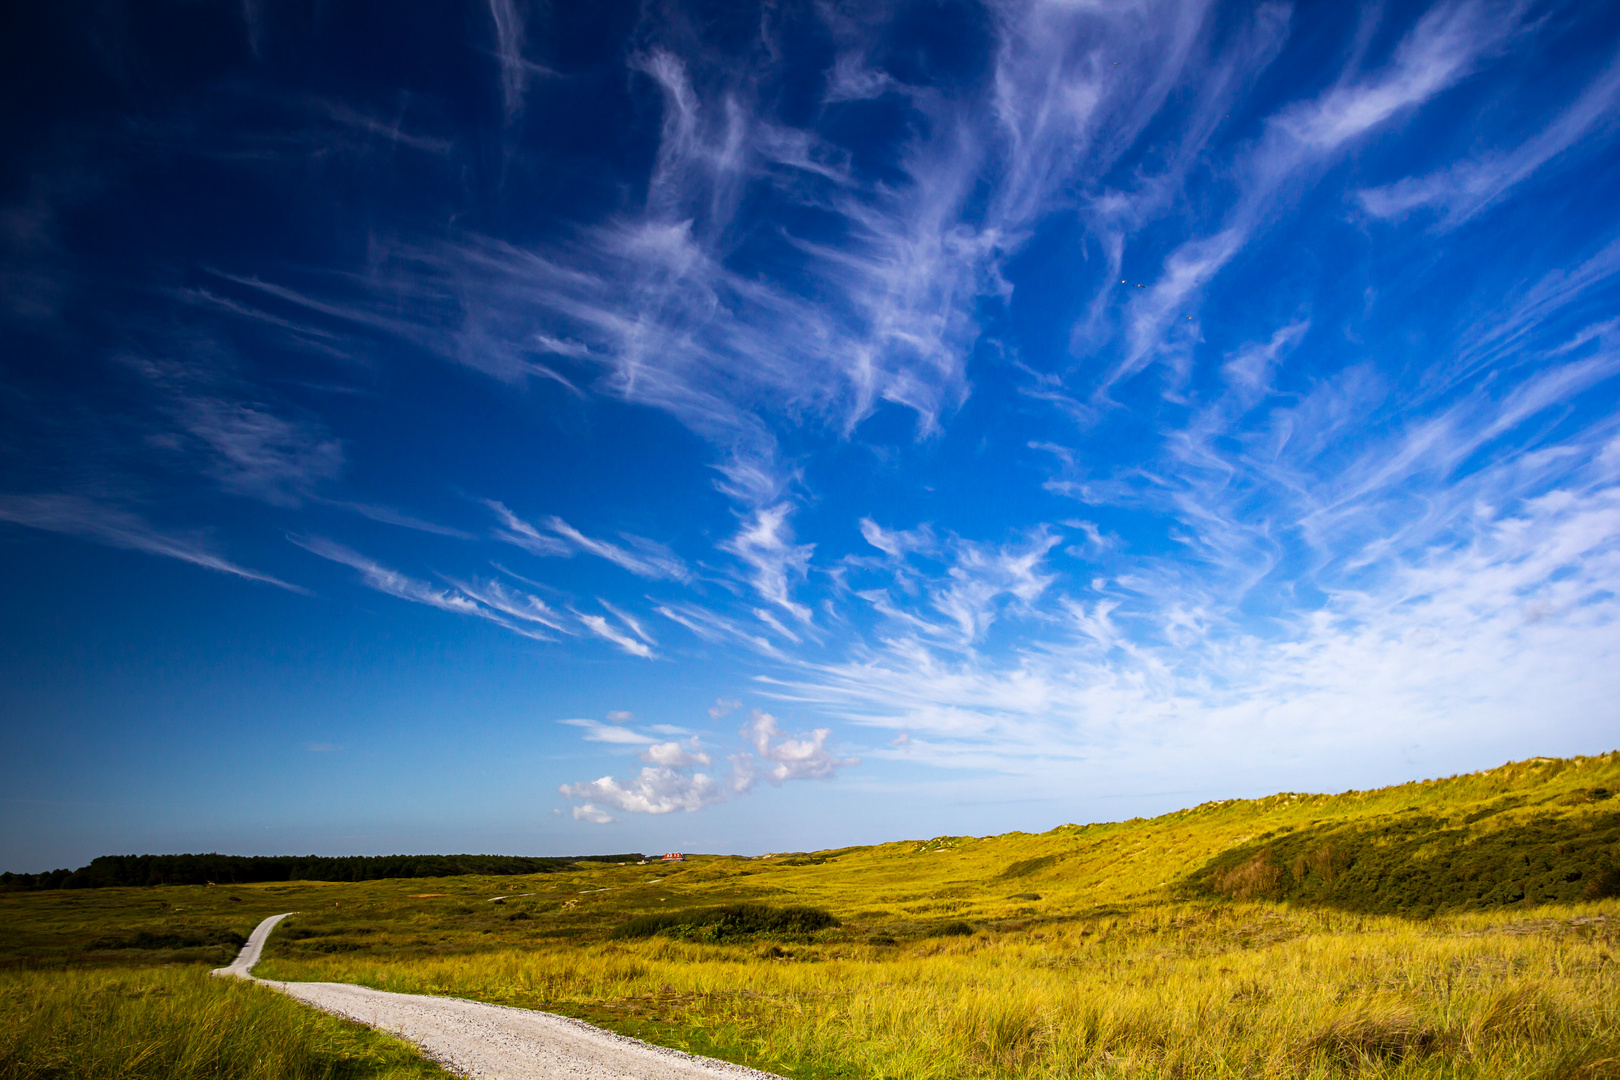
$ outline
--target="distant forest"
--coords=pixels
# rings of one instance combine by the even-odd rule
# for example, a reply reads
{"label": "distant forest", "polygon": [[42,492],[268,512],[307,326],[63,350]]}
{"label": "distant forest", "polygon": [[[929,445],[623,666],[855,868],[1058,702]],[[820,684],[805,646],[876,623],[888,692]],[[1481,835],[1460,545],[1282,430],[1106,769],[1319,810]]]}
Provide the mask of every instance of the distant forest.
{"label": "distant forest", "polygon": [[645,857],[639,853],[561,857],[532,857],[489,855],[406,855],[329,857],[311,856],[238,856],[211,854],[101,856],[77,870],[60,869],[38,874],[0,873],[0,891],[170,885],[229,885],[284,881],[359,881],[390,878],[428,878],[467,875],[517,875],[565,871],[580,862],[635,862]]}

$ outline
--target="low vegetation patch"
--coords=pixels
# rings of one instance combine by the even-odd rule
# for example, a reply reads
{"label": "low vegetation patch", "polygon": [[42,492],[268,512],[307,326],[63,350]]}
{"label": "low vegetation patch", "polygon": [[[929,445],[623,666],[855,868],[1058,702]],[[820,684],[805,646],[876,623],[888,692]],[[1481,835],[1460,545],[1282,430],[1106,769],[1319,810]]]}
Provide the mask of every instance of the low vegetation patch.
{"label": "low vegetation patch", "polygon": [[930,932],[929,937],[971,936],[976,932],[974,927],[966,921],[957,920],[949,922],[935,928]]}
{"label": "low vegetation patch", "polygon": [[1057,853],[1043,856],[1021,860],[1010,865],[999,875],[1003,878],[1015,878],[1024,877],[1051,866],[1058,862],[1063,857]]}
{"label": "low vegetation patch", "polygon": [[1189,897],[1221,897],[1237,900],[1285,900],[1371,913],[1400,913],[1423,917],[1445,910],[1477,910],[1510,905],[1598,900],[1620,895],[1620,811],[1590,812],[1578,816],[1543,814],[1501,823],[1497,817],[1522,799],[1450,820],[1414,810],[1367,823],[1315,825],[1267,836],[1222,853],[1190,877],[1182,893]]}
{"label": "low vegetation patch", "polygon": [[233,952],[246,943],[247,936],[226,928],[202,929],[178,928],[99,937],[87,942],[87,950],[164,950],[187,949],[220,946]]}
{"label": "low vegetation patch", "polygon": [[613,931],[612,937],[616,939],[646,938],[658,935],[696,941],[728,941],[759,936],[801,938],[841,924],[829,911],[809,906],[776,907],[763,904],[733,904],[715,907],[651,913],[636,916]]}

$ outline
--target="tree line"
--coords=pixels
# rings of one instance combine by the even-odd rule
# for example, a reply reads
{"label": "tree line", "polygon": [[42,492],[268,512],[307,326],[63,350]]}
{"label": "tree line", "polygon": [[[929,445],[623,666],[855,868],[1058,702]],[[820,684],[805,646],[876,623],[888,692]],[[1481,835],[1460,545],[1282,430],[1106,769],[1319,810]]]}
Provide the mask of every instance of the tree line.
{"label": "tree line", "polygon": [[635,862],[645,857],[639,853],[561,857],[532,857],[493,855],[281,856],[239,856],[210,853],[157,855],[112,855],[98,857],[77,870],[59,869],[38,874],[0,873],[0,891],[169,885],[228,885],[288,881],[335,881],[352,882],[390,878],[427,878],[466,875],[517,875],[566,871],[579,862]]}

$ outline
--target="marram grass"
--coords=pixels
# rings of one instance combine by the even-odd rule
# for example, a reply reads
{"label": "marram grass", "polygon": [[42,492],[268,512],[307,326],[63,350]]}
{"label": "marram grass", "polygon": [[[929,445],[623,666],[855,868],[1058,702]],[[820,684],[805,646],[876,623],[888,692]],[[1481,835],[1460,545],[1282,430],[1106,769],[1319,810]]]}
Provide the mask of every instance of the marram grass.
{"label": "marram grass", "polygon": [[232,979],[211,979],[201,967],[0,972],[0,1080],[353,1080],[423,1080],[448,1076],[406,1045],[391,1038],[312,1010],[271,990]]}

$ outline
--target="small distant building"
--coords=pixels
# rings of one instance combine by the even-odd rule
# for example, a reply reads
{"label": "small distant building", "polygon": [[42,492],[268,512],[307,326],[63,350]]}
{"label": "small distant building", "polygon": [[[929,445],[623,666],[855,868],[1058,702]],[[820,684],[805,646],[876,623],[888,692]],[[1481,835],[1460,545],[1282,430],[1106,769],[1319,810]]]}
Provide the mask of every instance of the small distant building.
{"label": "small distant building", "polygon": [[662,857],[662,861],[685,861],[685,854],[677,852],[665,853]]}

